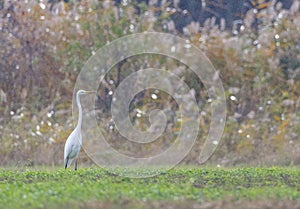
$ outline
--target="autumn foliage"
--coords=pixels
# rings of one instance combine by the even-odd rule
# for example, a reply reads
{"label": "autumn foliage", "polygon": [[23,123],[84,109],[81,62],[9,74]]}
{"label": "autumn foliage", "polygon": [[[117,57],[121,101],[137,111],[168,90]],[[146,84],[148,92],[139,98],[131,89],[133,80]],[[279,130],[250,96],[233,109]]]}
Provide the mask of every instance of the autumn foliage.
{"label": "autumn foliage", "polygon": [[[53,5],[36,1],[5,1],[3,8],[0,12],[0,126],[0,164],[7,165],[24,164],[28,165],[53,164],[62,164],[63,145],[73,126],[71,111],[72,93],[77,76],[87,59],[101,47],[118,38],[128,34],[147,31],[169,32],[183,37],[206,53],[219,73],[225,90],[227,101],[227,123],[221,144],[209,163],[225,165],[247,164],[256,165],[287,165],[300,163],[300,42],[300,25],[299,2],[295,1],[289,10],[282,9],[277,5],[269,5],[257,14],[250,9],[245,16],[243,23],[225,31],[211,18],[206,19],[202,26],[193,22],[185,27],[182,34],[177,31],[171,18],[171,13],[165,4],[159,8],[136,3],[116,5],[110,1],[83,0],[76,3],[68,3],[60,2]],[[110,134],[111,144],[116,136],[110,129],[109,106],[112,99],[108,96],[109,88],[114,89],[119,83],[109,84],[110,80],[124,79],[128,73],[124,69],[138,70],[138,66],[157,63],[165,69],[179,67],[178,63],[156,56],[146,56],[141,59],[133,59],[119,64],[114,71],[104,79],[103,92],[99,93],[98,108],[103,117],[101,121],[106,132]],[[204,131],[199,134],[199,139],[184,163],[196,163],[197,157],[210,124],[209,111],[201,116],[201,124]],[[203,103],[203,107],[208,108],[207,94],[202,88],[201,82],[186,72],[189,83]],[[253,22],[259,17],[260,23],[257,28],[253,28]],[[168,98],[158,100],[158,104],[173,101]],[[136,13],[136,5],[140,6],[140,12]],[[176,123],[172,130],[176,132]],[[85,162],[89,159],[83,157]]]}

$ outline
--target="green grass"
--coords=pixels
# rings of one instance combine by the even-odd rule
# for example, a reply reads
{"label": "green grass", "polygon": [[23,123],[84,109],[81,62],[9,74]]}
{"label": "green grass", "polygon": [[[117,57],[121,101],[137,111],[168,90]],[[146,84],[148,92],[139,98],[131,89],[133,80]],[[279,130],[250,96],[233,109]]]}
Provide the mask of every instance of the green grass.
{"label": "green grass", "polygon": [[300,198],[300,168],[294,168],[185,168],[178,167],[155,177],[135,179],[115,175],[103,169],[96,168],[82,169],[77,171],[60,169],[54,170],[40,169],[42,170],[27,169],[23,170],[9,169],[0,169],[0,208],[157,208],[155,207],[164,208],[170,205],[185,208],[190,208],[196,206],[202,207],[203,204],[211,203],[213,209],[218,202],[227,201],[228,205],[235,203],[244,202],[250,203],[262,201],[266,202],[271,201],[292,201],[294,205]]}

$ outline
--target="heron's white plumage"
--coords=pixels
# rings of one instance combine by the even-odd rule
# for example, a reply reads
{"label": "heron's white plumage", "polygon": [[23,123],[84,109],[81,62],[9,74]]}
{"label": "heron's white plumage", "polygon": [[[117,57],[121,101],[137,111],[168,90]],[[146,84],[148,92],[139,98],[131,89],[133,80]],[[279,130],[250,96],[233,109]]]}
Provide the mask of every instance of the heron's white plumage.
{"label": "heron's white plumage", "polygon": [[73,160],[74,158],[75,160],[75,170],[77,170],[77,160],[82,144],[81,126],[82,122],[82,109],[80,101],[80,95],[90,93],[96,93],[94,92],[82,90],[79,90],[76,94],[76,102],[78,109],[79,113],[78,122],[75,129],[73,131],[68,138],[65,144],[64,152],[64,156],[65,168],[69,167],[69,166]]}
{"label": "heron's white plumage", "polygon": [[75,129],[68,138],[65,145],[64,155],[64,159],[65,163],[67,163],[66,167],[68,167],[71,163],[73,159],[78,157],[80,150],[80,149],[82,145],[82,138],[81,134],[80,129]]}

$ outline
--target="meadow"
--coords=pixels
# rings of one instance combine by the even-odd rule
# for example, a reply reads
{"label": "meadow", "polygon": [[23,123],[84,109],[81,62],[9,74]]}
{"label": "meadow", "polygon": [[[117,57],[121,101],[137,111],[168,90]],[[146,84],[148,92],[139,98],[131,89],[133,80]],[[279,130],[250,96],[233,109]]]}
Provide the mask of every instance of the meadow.
{"label": "meadow", "polygon": [[128,208],[275,208],[300,208],[300,170],[296,167],[248,168],[241,168],[176,167],[155,177],[147,178],[129,178],[113,174],[102,168],[90,167],[92,168],[82,168],[77,171],[54,168],[44,168],[0,169],[0,208],[7,208]]}

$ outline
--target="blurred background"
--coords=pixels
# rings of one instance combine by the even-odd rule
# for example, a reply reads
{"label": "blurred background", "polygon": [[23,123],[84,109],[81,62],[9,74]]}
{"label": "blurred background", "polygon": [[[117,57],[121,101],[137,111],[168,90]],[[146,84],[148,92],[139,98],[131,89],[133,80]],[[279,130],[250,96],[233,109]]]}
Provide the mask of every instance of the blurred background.
{"label": "blurred background", "polygon": [[[63,146],[75,123],[72,117],[72,101],[73,91],[77,76],[88,58],[96,53],[97,49],[122,36],[145,31],[165,32],[180,36],[203,51],[215,67],[223,83],[227,101],[227,120],[222,140],[216,152],[207,163],[222,166],[247,165],[253,166],[292,165],[300,165],[300,8],[300,0],[161,0],[103,0],[38,0],[0,0],[0,166],[16,166],[63,165]],[[110,114],[110,105],[113,92],[121,81],[132,72],[150,67],[176,71],[187,83],[196,96],[200,110],[199,119],[202,127],[197,142],[181,164],[197,164],[197,159],[210,125],[210,99],[200,80],[182,63],[163,56],[147,54],[129,58],[117,64],[105,77],[99,87],[95,102],[95,106],[99,115],[98,121],[110,144],[125,153],[135,152],[142,149],[123,140],[115,129]],[[176,119],[178,107],[172,98],[164,93],[149,89],[136,95],[130,109],[132,123],[143,130],[147,124],[147,113],[154,108],[164,107],[170,110],[166,132],[158,142],[146,146],[144,154],[153,154],[153,147],[167,148],[181,126]],[[87,165],[92,163],[83,151],[79,160]]]}

